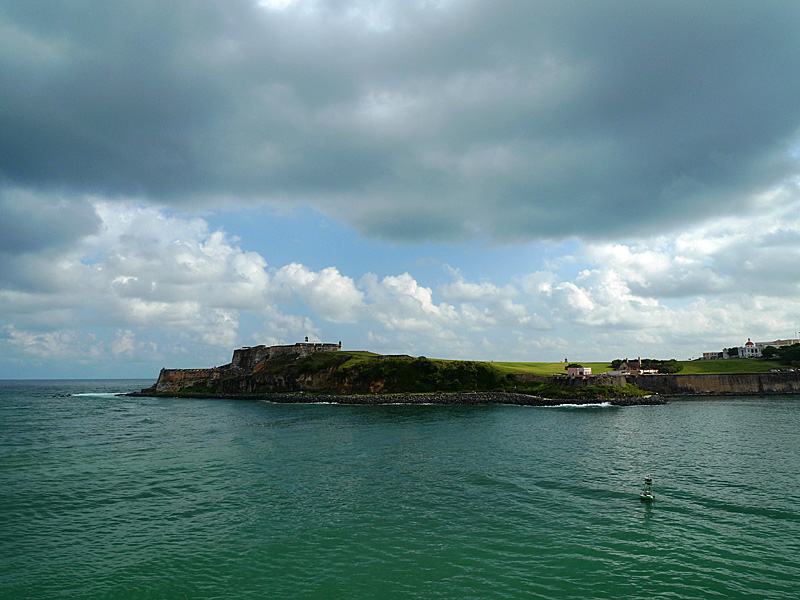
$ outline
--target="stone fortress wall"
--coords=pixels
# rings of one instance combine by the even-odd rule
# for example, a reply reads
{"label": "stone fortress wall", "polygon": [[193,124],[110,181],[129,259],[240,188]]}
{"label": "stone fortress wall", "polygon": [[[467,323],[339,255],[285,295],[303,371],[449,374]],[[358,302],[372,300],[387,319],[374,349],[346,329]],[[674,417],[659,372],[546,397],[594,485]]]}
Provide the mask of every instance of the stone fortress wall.
{"label": "stone fortress wall", "polygon": [[800,372],[772,372],[767,373],[705,374],[647,375],[627,376],[627,381],[644,390],[652,391],[665,396],[707,396],[732,395],[800,394]]}
{"label": "stone fortress wall", "polygon": [[341,347],[341,341],[337,344],[327,343],[316,343],[302,342],[291,345],[243,347],[234,351],[232,361],[229,366],[233,370],[244,374],[256,372],[258,366],[264,362],[278,356],[296,354],[300,359],[316,352],[340,351]]}
{"label": "stone fortress wall", "polygon": [[329,343],[315,343],[306,341],[290,345],[244,347],[234,351],[231,363],[222,366],[204,369],[162,369],[155,386],[156,392],[176,392],[203,382],[214,380],[229,376],[252,374],[259,371],[264,366],[265,362],[275,357],[293,354],[300,358],[306,357],[315,352],[341,351],[341,341],[337,344]]}
{"label": "stone fortress wall", "polygon": [[714,396],[737,395],[792,394],[800,394],[800,371],[794,372],[714,374],[657,374],[635,375],[624,374],[616,375],[603,374],[585,377],[545,376],[526,374],[515,374],[514,379],[520,382],[546,382],[567,387],[586,387],[596,385],[623,386],[629,382],[640,389],[666,396]]}

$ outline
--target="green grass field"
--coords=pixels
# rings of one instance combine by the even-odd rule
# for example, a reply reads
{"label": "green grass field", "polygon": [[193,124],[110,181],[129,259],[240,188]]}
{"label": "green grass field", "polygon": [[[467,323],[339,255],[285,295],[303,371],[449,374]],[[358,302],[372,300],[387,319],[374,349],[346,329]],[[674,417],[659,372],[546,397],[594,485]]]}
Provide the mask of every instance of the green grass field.
{"label": "green grass field", "polygon": [[760,359],[725,359],[718,360],[678,361],[683,367],[679,374],[716,374],[739,373],[760,373],[767,372],[771,369],[782,368],[780,362]]}
{"label": "green grass field", "polygon": [[[782,365],[776,361],[769,361],[761,359],[726,359],[716,360],[677,361],[684,368],[677,374],[715,374],[738,373],[758,373],[767,372],[771,369],[780,368]],[[486,363],[499,370],[501,374],[524,373],[545,376],[551,376],[557,374],[566,374],[566,364],[562,362],[493,362]],[[370,352],[340,352],[349,356],[350,360],[345,364],[346,368],[378,356]],[[591,367],[593,374],[598,374],[613,370],[609,362],[592,362],[574,361],[586,367]],[[444,359],[429,359],[435,362],[454,362]]]}
{"label": "green grass field", "polygon": [[[502,374],[518,373],[534,374],[544,376],[549,376],[557,374],[566,374],[566,363],[562,362],[556,362],[552,363],[548,362],[492,362],[490,364],[500,370]],[[612,369],[610,363],[592,362],[579,362],[582,366],[591,368],[593,373],[603,373]]]}
{"label": "green grass field", "polygon": [[[715,374],[738,373],[762,373],[782,366],[776,361],[770,361],[759,359],[726,359],[720,360],[679,361],[677,362],[684,367],[678,374]],[[490,363],[505,374],[510,373],[526,373],[544,376],[566,373],[564,362],[551,363],[545,362],[494,362]],[[612,370],[611,363],[575,361],[586,367],[591,367],[593,374],[598,374]]]}

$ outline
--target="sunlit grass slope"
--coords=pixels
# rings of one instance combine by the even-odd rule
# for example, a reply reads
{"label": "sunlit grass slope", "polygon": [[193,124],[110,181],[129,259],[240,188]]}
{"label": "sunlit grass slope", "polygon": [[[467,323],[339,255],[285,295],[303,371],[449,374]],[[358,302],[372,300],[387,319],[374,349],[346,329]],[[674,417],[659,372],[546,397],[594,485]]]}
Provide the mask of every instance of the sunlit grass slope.
{"label": "sunlit grass slope", "polygon": [[[772,369],[783,367],[779,362],[759,359],[721,359],[715,360],[677,361],[684,368],[677,374],[715,374],[738,373],[757,373],[768,372]],[[523,373],[544,376],[551,376],[555,374],[566,374],[566,362],[509,362],[503,361],[489,363],[502,374]],[[369,352],[343,352],[339,354],[348,356],[347,367],[374,358],[376,354]],[[600,374],[612,370],[611,362],[587,362],[579,360],[575,363],[591,368],[594,374]],[[439,359],[430,359],[439,363],[456,362]]]}
{"label": "sunlit grass slope", "polygon": [[[567,364],[563,362],[493,362],[492,365],[505,374],[516,373],[522,373],[546,376],[550,376],[556,374],[566,374],[566,368]],[[610,363],[600,362],[577,362],[581,365],[592,369],[593,374],[601,373],[612,370]]]}
{"label": "sunlit grass slope", "polygon": [[[782,367],[777,361],[770,361],[758,359],[726,359],[719,360],[677,361],[684,368],[677,374],[715,374],[738,373],[758,373],[767,372],[771,369]],[[564,362],[493,362],[494,366],[503,373],[525,373],[546,376],[557,374],[566,374]],[[598,374],[612,370],[611,363],[575,361],[585,367],[591,367],[593,374]]]}
{"label": "sunlit grass slope", "polygon": [[767,372],[771,369],[781,368],[781,364],[776,361],[771,361],[759,359],[722,359],[716,360],[678,361],[683,367],[679,374],[711,374],[760,373]]}

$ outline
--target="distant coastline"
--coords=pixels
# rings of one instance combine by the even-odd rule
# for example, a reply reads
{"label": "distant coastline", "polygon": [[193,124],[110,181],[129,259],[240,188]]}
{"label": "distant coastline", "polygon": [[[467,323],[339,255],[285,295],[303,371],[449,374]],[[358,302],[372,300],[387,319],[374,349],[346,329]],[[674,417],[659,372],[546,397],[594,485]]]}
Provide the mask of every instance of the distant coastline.
{"label": "distant coastline", "polygon": [[670,374],[609,372],[593,375],[589,369],[574,369],[568,374],[539,375],[525,371],[526,363],[500,363],[442,360],[402,355],[381,355],[365,351],[341,351],[341,344],[306,342],[292,345],[246,347],[235,350],[230,363],[212,368],[162,369],[155,385],[130,395],[168,397],[258,399],[284,403],[333,402],[343,404],[511,404],[535,406],[607,403],[618,406],[664,404],[669,397],[775,394],[800,394],[800,372],[689,374]]}
{"label": "distant coastline", "polygon": [[492,363],[475,361],[451,361],[401,355],[381,355],[365,351],[341,351],[341,344],[306,342],[291,345],[246,347],[235,350],[230,363],[210,368],[162,369],[155,384],[137,395],[208,398],[260,398],[283,402],[333,402],[354,404],[491,404],[555,405],[565,403],[589,404],[608,401],[621,406],[636,403],[657,403],[652,394],[627,385],[624,381],[609,379],[587,381],[581,378],[532,377],[502,370]]}

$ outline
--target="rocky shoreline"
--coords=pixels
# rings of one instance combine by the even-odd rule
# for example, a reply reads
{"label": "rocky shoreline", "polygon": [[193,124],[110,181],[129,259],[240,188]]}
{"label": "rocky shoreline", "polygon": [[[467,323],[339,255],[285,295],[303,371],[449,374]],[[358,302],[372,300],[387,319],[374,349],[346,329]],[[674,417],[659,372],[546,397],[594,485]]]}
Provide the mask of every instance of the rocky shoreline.
{"label": "rocky shoreline", "polygon": [[124,394],[124,396],[212,399],[262,400],[278,403],[296,403],[301,404],[328,403],[355,405],[499,405],[543,406],[580,405],[607,403],[615,406],[658,405],[666,404],[667,399],[656,394],[643,397],[595,398],[555,399],[519,393],[498,391],[490,392],[376,394],[343,395],[298,393],[278,393],[230,395],[220,394],[181,394],[157,392],[149,390]]}

